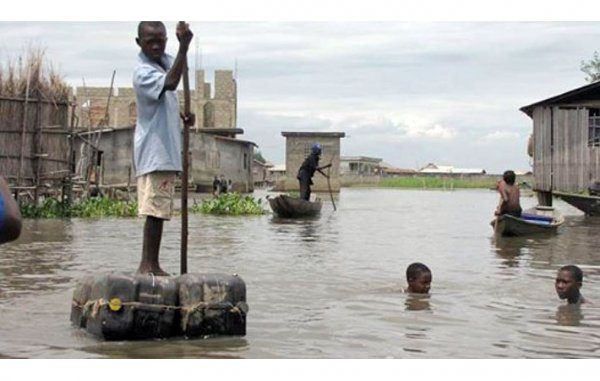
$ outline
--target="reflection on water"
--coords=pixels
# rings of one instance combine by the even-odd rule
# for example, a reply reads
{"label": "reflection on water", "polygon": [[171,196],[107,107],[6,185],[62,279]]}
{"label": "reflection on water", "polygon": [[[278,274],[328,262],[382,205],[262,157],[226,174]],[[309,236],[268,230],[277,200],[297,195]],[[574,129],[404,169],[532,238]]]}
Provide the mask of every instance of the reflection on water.
{"label": "reflection on water", "polygon": [[58,286],[68,283],[71,279],[59,273],[70,266],[73,256],[69,246],[71,239],[70,222],[61,220],[26,220],[23,227],[23,232],[18,242],[1,247],[0,266],[0,303],[4,300],[18,295],[51,290]]}
{"label": "reflection on water", "polygon": [[[409,358],[597,358],[600,339],[600,308],[593,305],[567,306],[555,296],[554,283],[557,268],[568,263],[578,264],[584,271],[583,294],[592,296],[600,292],[600,218],[588,218],[559,201],[556,206],[567,218],[558,235],[543,237],[494,237],[489,222],[498,197],[493,191],[418,191],[383,189],[342,189],[335,212],[325,196],[321,217],[309,219],[280,219],[269,215],[245,218],[190,215],[188,265],[191,272],[238,273],[246,281],[249,311],[246,337],[197,340],[174,339],[131,342],[102,342],[69,325],[70,299],[77,280],[88,274],[136,270],[141,250],[143,219],[126,219],[26,221],[24,234],[17,242],[0,246],[0,357],[79,358]],[[425,263],[435,274],[431,295],[403,294],[406,266],[416,261]],[[160,262],[167,271],[177,275],[179,267],[179,219],[165,223]],[[535,198],[523,198],[524,208],[534,206]]]}
{"label": "reflection on water", "polygon": [[560,305],[556,312],[556,320],[558,325],[569,326],[578,326],[583,318],[583,315],[581,311],[581,306],[578,304],[574,305],[570,304]]}
{"label": "reflection on water", "polygon": [[429,310],[430,308],[429,300],[430,296],[428,295],[422,295],[410,293],[407,296],[405,303],[407,311],[414,311]]}

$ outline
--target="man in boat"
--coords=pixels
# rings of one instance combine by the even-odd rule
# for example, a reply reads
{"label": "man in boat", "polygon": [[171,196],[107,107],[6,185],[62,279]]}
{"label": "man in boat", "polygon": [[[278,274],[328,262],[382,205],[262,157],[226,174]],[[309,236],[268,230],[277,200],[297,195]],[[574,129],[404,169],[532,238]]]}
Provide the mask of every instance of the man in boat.
{"label": "man in boat", "polygon": [[322,170],[330,166],[329,164],[321,167],[318,166],[321,153],[322,153],[322,146],[318,143],[314,143],[311,147],[311,153],[306,158],[300,167],[296,178],[299,180],[300,194],[300,198],[309,201],[311,192],[310,186],[313,185],[312,178],[315,172],[316,171],[320,172],[323,176],[328,177]]}
{"label": "man in boat", "polygon": [[566,299],[569,304],[581,304],[586,302],[583,296],[580,292],[580,288],[582,287],[583,273],[579,267],[574,265],[567,265],[559,268],[555,282],[555,288],[559,298],[563,300]]}
{"label": "man in boat", "polygon": [[[159,266],[159,252],[163,229],[163,221],[171,219],[176,174],[182,171],[182,149],[179,105],[176,90],[185,68],[186,55],[193,36],[188,24],[178,25],[176,33],[179,45],[177,54],[175,58],[165,53],[167,38],[166,28],[162,22],[152,21],[139,22],[136,43],[141,48],[133,76],[133,84],[136,94],[137,116],[134,140],[134,158],[137,181],[139,215],[146,216],[143,234],[143,246],[141,262],[137,271],[142,274],[149,273],[156,275],[169,275]],[[194,125],[194,114],[181,116],[190,125]]]}
{"label": "man in boat", "polygon": [[495,212],[497,216],[505,214],[509,214],[517,217],[521,217],[522,209],[520,205],[520,193],[518,185],[515,182],[516,176],[513,170],[506,170],[503,175],[503,179],[497,183],[497,190],[500,195],[500,200]]}
{"label": "man in boat", "polygon": [[430,290],[432,278],[432,273],[430,269],[424,264],[416,262],[409,265],[406,270],[406,277],[408,286],[404,291],[408,293],[412,293],[427,294]]}
{"label": "man in boat", "polygon": [[20,236],[22,225],[21,220],[21,216],[18,205],[12,196],[7,183],[4,178],[5,177],[0,176],[0,244],[15,240]]}

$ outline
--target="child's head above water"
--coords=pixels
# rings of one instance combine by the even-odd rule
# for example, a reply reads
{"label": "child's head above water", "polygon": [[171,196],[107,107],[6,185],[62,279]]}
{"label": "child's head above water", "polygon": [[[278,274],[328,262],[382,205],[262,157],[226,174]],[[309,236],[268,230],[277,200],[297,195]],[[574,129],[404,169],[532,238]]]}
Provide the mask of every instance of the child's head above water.
{"label": "child's head above water", "polygon": [[431,286],[432,276],[431,270],[425,265],[421,263],[416,262],[409,265],[406,270],[406,275],[408,286],[406,292],[427,294],[429,291]]}
{"label": "child's head above water", "polygon": [[583,273],[581,269],[574,265],[567,265],[559,268],[555,282],[555,289],[560,299],[567,299],[568,303],[572,304],[575,303],[583,302],[580,292],[580,288],[582,287],[583,277]]}

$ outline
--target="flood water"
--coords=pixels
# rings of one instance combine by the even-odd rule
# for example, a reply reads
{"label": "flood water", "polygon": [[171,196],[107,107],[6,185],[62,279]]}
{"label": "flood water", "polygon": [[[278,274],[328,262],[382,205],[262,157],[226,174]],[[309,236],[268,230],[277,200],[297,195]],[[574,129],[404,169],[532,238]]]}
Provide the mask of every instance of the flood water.
{"label": "flood water", "polygon": [[[497,193],[485,190],[433,191],[384,189],[342,189],[334,212],[331,203],[325,202],[321,218],[310,220],[280,220],[270,215],[243,218],[190,215],[189,272],[238,273],[246,281],[249,310],[246,337],[185,340],[179,339],[121,342],[103,342],[70,325],[69,318],[72,292],[78,279],[88,274],[136,270],[140,256],[143,219],[59,220],[26,220],[24,234],[17,242],[0,246],[0,357],[53,358],[516,358],[599,358],[600,350],[600,218],[586,218],[580,212],[557,200],[554,204],[567,218],[558,235],[532,238],[494,238],[489,222],[497,202]],[[570,262],[581,266],[585,274],[582,293],[594,303],[568,309],[554,292],[554,280],[557,268]],[[415,261],[425,262],[434,272],[430,297],[420,298],[403,293],[406,266]],[[166,224],[160,258],[164,269],[175,274],[179,271],[179,218]],[[523,197],[522,206],[534,206],[534,197]]]}

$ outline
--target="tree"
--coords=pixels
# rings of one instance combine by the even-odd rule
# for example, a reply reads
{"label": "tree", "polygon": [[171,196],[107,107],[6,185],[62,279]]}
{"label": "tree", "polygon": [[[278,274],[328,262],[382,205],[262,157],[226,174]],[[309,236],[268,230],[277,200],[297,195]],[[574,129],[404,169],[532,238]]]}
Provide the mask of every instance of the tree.
{"label": "tree", "polygon": [[260,151],[261,150],[255,150],[254,155],[254,159],[264,164],[266,161],[262,155]]}
{"label": "tree", "polygon": [[592,58],[588,61],[582,60],[581,63],[580,70],[587,75],[585,79],[587,81],[591,84],[600,80],[600,54],[596,51],[595,51]]}

